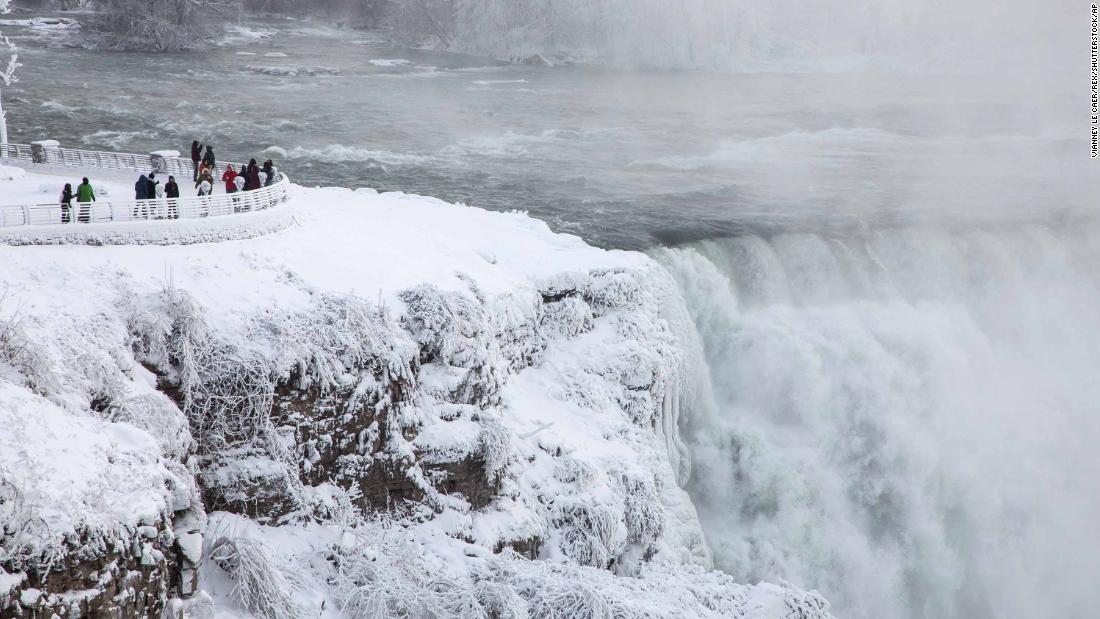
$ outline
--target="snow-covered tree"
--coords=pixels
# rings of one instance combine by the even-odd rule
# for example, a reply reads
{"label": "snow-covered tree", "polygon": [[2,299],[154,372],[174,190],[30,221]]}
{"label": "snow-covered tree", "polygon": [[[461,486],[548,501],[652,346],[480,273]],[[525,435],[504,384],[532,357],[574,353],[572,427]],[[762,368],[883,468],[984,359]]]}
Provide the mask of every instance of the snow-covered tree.
{"label": "snow-covered tree", "polygon": [[110,49],[131,50],[176,51],[202,47],[218,33],[227,13],[236,9],[237,3],[232,0],[95,0],[97,15],[89,24],[101,37],[100,46]]}
{"label": "snow-covered tree", "polygon": [[[17,81],[16,70],[20,65],[15,45],[10,40],[0,32],[0,83],[6,87]],[[2,103],[2,89],[0,89],[0,144],[8,144],[8,137],[6,115]],[[10,9],[10,0],[0,0],[0,14],[7,13]],[[7,56],[6,63],[3,56]]]}

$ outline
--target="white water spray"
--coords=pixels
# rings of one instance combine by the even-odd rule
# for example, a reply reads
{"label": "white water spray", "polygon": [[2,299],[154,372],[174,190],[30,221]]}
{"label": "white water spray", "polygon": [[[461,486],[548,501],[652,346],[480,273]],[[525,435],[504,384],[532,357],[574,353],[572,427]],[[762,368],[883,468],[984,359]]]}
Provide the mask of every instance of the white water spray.
{"label": "white water spray", "polygon": [[654,252],[678,282],[704,346],[708,375],[696,378],[712,389],[713,410],[697,410],[688,432],[693,464],[691,488],[717,567],[747,581],[783,579],[821,591],[844,617],[1085,617],[1095,613],[1091,592],[1100,569],[1100,451],[1100,225],[1023,225],[957,230],[932,227],[884,230],[840,239],[804,234],[727,239]]}

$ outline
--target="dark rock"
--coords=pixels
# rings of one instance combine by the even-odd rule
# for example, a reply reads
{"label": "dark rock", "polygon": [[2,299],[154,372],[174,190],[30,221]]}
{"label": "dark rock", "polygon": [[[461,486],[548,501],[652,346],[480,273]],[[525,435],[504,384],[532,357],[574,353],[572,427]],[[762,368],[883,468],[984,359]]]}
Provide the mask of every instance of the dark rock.
{"label": "dark rock", "polygon": [[541,538],[537,537],[532,537],[516,540],[498,542],[493,551],[499,554],[507,548],[530,560],[534,560],[538,558],[543,542]]}
{"label": "dark rock", "polygon": [[198,478],[206,511],[224,511],[244,515],[263,523],[273,523],[296,510],[298,506],[290,481],[292,473],[287,471],[285,465],[272,460],[262,448],[241,446],[202,459],[204,464]]}
{"label": "dark rock", "polygon": [[[13,589],[0,595],[0,619],[36,619],[40,617],[118,617],[155,619],[160,616],[169,596],[171,546],[173,539],[166,522],[160,522],[151,538],[142,534],[142,527],[135,529],[124,539],[105,539],[100,535],[85,533],[66,542],[60,552],[49,560],[39,557],[17,566],[8,561],[0,563],[0,567],[11,573],[24,573],[25,579]],[[34,597],[30,590],[36,590],[40,593]]]}

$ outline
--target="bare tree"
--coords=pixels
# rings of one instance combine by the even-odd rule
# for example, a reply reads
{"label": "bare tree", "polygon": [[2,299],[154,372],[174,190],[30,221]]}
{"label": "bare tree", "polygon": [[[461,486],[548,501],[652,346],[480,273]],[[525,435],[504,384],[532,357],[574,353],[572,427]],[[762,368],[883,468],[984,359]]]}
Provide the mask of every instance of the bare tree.
{"label": "bare tree", "polygon": [[[0,33],[0,70],[0,80],[4,88],[17,81],[16,69],[22,65],[18,62],[18,54],[15,46],[9,38]],[[2,99],[0,99],[0,144],[8,145],[8,135],[6,119],[6,114],[3,108]],[[10,0],[0,0],[0,14],[7,13],[10,9]],[[7,63],[3,62],[3,55],[7,55]]]}

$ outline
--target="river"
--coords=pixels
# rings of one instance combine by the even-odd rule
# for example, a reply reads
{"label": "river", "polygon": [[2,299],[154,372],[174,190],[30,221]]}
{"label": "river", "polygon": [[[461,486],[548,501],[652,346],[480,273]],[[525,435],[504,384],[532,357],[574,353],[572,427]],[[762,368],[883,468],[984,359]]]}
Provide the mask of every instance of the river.
{"label": "river", "polygon": [[[138,151],[173,148],[186,152],[192,138],[215,145],[219,156],[273,158],[295,181],[308,185],[364,186],[426,194],[491,209],[528,211],[557,228],[606,247],[638,248],[757,231],[983,219],[1032,218],[1057,210],[1087,209],[1082,198],[1098,179],[1086,169],[1088,144],[1066,93],[960,77],[847,74],[727,74],[504,65],[484,59],[392,47],[377,34],[292,22],[258,22],[213,51],[181,54],[109,53],[59,47],[57,34],[25,36],[29,31],[9,28],[23,48],[20,81],[5,93],[13,142],[52,137],[67,146]],[[258,31],[274,33],[269,39],[248,36]],[[264,69],[298,75],[272,77]]]}

